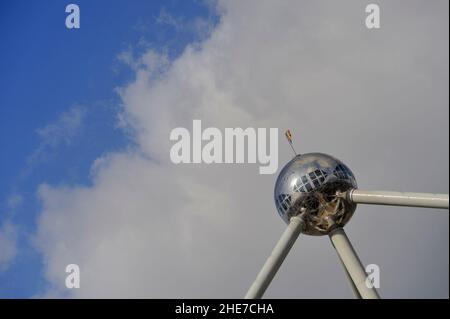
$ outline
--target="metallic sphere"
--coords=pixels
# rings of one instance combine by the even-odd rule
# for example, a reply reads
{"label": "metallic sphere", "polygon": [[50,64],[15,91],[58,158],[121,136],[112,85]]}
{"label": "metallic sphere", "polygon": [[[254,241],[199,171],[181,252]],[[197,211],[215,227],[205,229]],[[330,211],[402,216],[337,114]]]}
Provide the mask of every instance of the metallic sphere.
{"label": "metallic sphere", "polygon": [[302,214],[305,221],[304,233],[310,235],[322,235],[327,234],[334,228],[344,226],[354,213],[356,205],[345,198],[336,195],[358,187],[355,178],[348,167],[340,161],[332,156],[320,153],[310,153],[296,156],[284,166],[277,179],[274,192],[275,202],[279,215],[288,224],[291,217]]}

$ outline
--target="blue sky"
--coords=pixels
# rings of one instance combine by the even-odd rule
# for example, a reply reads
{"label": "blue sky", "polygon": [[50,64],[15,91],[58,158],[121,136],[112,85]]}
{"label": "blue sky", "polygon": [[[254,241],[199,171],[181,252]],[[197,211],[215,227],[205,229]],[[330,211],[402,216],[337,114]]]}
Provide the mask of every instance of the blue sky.
{"label": "blue sky", "polygon": [[[31,245],[40,204],[36,196],[37,186],[44,182],[52,184],[89,184],[89,170],[93,161],[103,154],[129,146],[130,140],[122,130],[117,127],[117,113],[120,101],[114,89],[132,79],[134,73],[118,59],[119,53],[131,50],[135,56],[145,49],[151,48],[159,52],[164,52],[172,59],[178,56],[187,44],[198,39],[199,35],[188,28],[178,28],[176,23],[185,25],[199,17],[212,22],[215,18],[203,1],[147,1],[143,0],[85,1],[74,1],[81,9],[81,28],[70,30],[65,27],[65,7],[69,1],[1,1],[0,6],[0,36],[2,43],[0,54],[0,114],[0,225],[7,221],[16,225],[18,232],[18,254],[6,271],[0,273],[0,297],[30,297],[40,293],[45,289],[41,257]],[[68,118],[73,117],[73,112],[79,112],[80,120],[67,140],[47,141],[54,132],[51,128]],[[21,198],[16,204],[10,202],[15,198]]]}

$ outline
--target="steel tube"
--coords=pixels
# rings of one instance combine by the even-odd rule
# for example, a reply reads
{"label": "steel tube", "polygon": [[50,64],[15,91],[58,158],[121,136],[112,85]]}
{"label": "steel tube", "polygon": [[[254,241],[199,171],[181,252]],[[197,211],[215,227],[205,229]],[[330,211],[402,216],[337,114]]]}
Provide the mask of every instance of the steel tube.
{"label": "steel tube", "polygon": [[279,268],[304,227],[304,220],[300,217],[292,217],[289,224],[274,248],[271,254],[265,263],[245,296],[245,299],[257,299],[261,298],[274,277]]}
{"label": "steel tube", "polygon": [[370,287],[366,284],[366,280],[367,276],[365,270],[344,230],[341,228],[337,228],[329,234],[330,239],[336,251],[351,279],[354,285],[358,291],[360,296],[364,299],[379,299],[379,295],[374,287]]}
{"label": "steel tube", "polygon": [[355,203],[367,204],[400,206],[419,207],[438,208],[445,209],[449,209],[449,194],[443,194],[419,193],[403,192],[381,191],[370,191],[354,189],[346,194],[347,199]]}

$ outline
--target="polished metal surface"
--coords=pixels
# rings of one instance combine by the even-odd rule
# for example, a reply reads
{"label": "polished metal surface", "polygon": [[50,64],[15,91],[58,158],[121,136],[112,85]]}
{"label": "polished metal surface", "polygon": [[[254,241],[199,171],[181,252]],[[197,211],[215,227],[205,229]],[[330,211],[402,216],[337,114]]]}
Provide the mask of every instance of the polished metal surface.
{"label": "polished metal surface", "polygon": [[276,182],[274,194],[275,203],[278,213],[285,222],[289,223],[290,218],[304,212],[305,225],[303,233],[310,235],[324,235],[336,228],[344,226],[355,212],[356,204],[336,194],[343,193],[351,189],[358,188],[354,175],[347,166],[337,159],[329,155],[321,153],[310,153],[296,156],[284,166],[279,175]]}
{"label": "polished metal surface", "polygon": [[403,192],[381,191],[371,191],[354,189],[342,195],[347,197],[348,200],[356,203],[380,205],[400,206],[419,207],[445,209],[449,209],[449,194],[443,194],[421,193]]}
{"label": "polished metal surface", "polygon": [[245,299],[257,299],[261,298],[283,262],[302,230],[304,225],[304,220],[300,217],[293,217],[288,226],[278,242],[277,243],[269,257],[258,274],[255,280],[245,296]]}
{"label": "polished metal surface", "polygon": [[375,287],[367,284],[367,276],[364,265],[361,262],[343,228],[335,228],[329,235],[332,243],[338,255],[344,266],[346,273],[349,275],[351,283],[356,288],[358,295],[365,299],[379,299],[380,297]]}

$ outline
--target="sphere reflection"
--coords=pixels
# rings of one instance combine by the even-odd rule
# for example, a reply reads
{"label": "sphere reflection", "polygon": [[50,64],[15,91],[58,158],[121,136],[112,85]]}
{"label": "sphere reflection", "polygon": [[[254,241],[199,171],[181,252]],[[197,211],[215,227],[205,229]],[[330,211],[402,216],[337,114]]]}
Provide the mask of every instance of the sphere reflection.
{"label": "sphere reflection", "polygon": [[304,212],[305,228],[302,233],[313,235],[322,235],[327,234],[336,227],[341,227],[345,225],[354,213],[356,205],[345,198],[337,197],[336,193],[345,192],[358,186],[353,174],[347,166],[337,159],[329,155],[320,153],[310,153],[296,156],[284,166],[279,175],[276,182],[274,194],[275,203],[279,214],[285,222],[289,223],[290,218]]}

